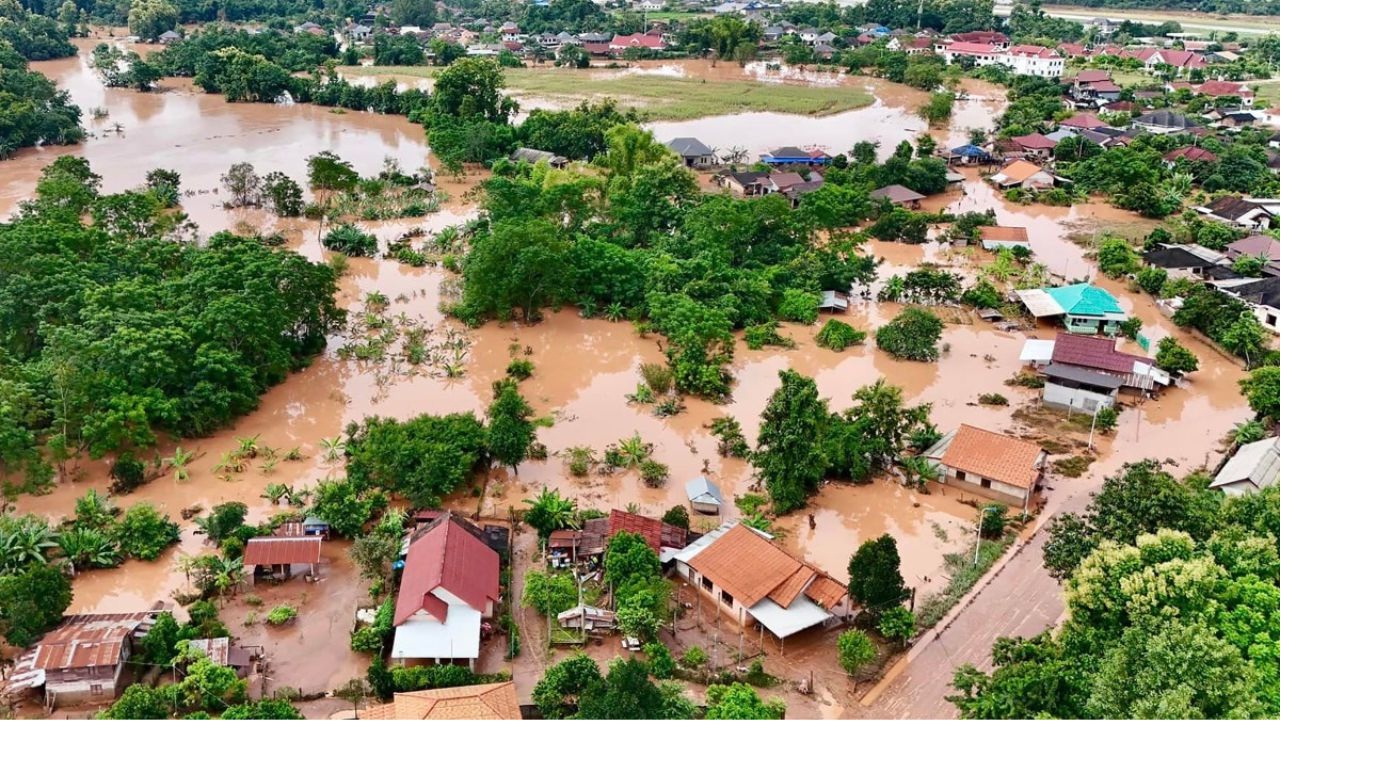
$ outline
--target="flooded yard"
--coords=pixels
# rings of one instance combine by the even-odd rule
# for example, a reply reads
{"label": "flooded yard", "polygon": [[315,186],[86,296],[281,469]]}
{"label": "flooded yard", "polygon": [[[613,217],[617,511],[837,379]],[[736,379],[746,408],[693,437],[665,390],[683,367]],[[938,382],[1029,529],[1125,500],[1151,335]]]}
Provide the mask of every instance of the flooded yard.
{"label": "flooded yard", "polygon": [[[534,326],[495,323],[470,330],[438,311],[439,289],[448,271],[353,258],[339,286],[339,302],[357,314],[371,291],[390,297],[389,314],[407,314],[441,348],[449,340],[462,360],[462,374],[450,378],[437,368],[361,362],[342,357],[346,334],[331,339],[326,355],[263,395],[259,409],[214,435],[176,442],[199,455],[186,482],[164,476],[116,499],[122,506],[148,500],[171,513],[233,500],[247,503],[254,523],[274,515],[261,493],[271,482],[303,487],[342,471],[320,453],[318,442],[371,415],[398,417],[485,409],[493,383],[518,352],[535,362],[535,374],[520,387],[538,414],[554,421],[537,432],[549,458],[523,462],[517,473],[492,471],[482,499],[464,490],[447,505],[499,519],[542,486],[556,487],[586,508],[636,507],[654,517],[685,501],[683,482],[703,473],[717,481],[729,499],[752,488],[754,473],[745,461],[720,457],[707,425],[720,416],[736,417],[754,444],[760,413],[786,367],[812,376],[833,411],[848,408],[854,391],[881,378],[901,387],[908,403],[931,403],[931,420],[946,431],[964,422],[994,429],[1025,431],[1012,412],[1036,399],[1036,391],[1006,386],[1027,333],[1004,333],[976,320],[947,326],[942,342],[948,350],[938,363],[897,362],[868,342],[837,354],[813,343],[819,325],[782,325],[795,348],[752,351],[738,341],[732,398],[726,405],[687,398],[684,412],[665,419],[624,398],[637,387],[641,362],[665,362],[657,336],[640,336],[631,324],[584,318],[568,308]],[[36,64],[87,111],[102,105],[110,117],[88,125],[99,136],[77,147],[24,152],[0,164],[0,213],[11,213],[33,190],[40,170],[62,152],[84,155],[111,193],[142,184],[146,170],[165,166],[183,175],[185,209],[204,237],[243,221],[259,231],[283,231],[303,254],[321,260],[314,223],[222,208],[216,189],[228,166],[242,160],[303,179],[305,157],[327,149],[372,174],[391,156],[406,169],[434,165],[420,128],[404,119],[291,105],[231,104],[176,80],[156,94],[103,89],[86,62],[70,59]],[[921,494],[886,478],[861,486],[830,484],[805,509],[775,520],[787,549],[846,581],[848,559],[862,542],[886,533],[898,539],[906,581],[921,594],[942,589],[942,557],[972,545],[974,511],[948,490]],[[1099,459],[1081,479],[1052,478],[1051,510],[1081,507],[1098,482],[1124,462],[1149,457],[1175,460],[1183,471],[1207,464],[1220,437],[1250,414],[1237,389],[1240,365],[1171,325],[1150,300],[1108,280],[1101,280],[1143,324],[1148,337],[1176,336],[1200,358],[1201,370],[1157,400],[1123,411],[1115,434],[1099,441]],[[256,622],[245,592],[227,604],[222,617],[246,643],[264,645],[273,662],[272,682],[315,694],[364,672],[366,659],[347,650],[353,611],[363,592],[342,540],[328,543],[322,580],[254,588],[265,610],[283,602],[300,608],[299,621],[279,631]],[[922,93],[877,81],[873,106],[819,118],[752,113],[650,125],[658,138],[693,135],[716,147],[806,144],[844,153],[857,139],[878,139],[887,148],[926,129],[914,109]],[[1000,224],[1027,227],[1037,259],[1054,274],[1075,279],[1097,274],[1071,233],[1136,222],[1136,216],[1100,202],[1058,208],[1009,204],[972,172],[962,188],[932,197],[926,207],[957,212],[994,208]],[[210,550],[183,520],[183,542],[155,561],[77,576],[71,612],[118,612],[166,600],[184,583],[177,557]],[[632,472],[572,477],[560,453],[571,446],[603,447],[635,434],[654,445],[654,457],[671,469],[667,485],[651,489]],[[475,217],[470,193],[482,177],[476,173],[465,179],[439,178],[452,197],[440,212],[422,219],[362,224],[371,233],[390,238],[416,226],[431,231]],[[968,272],[992,258],[972,251],[874,241],[867,248],[882,259],[881,275],[904,272],[923,262],[951,262]],[[84,460],[48,495],[21,498],[18,508],[61,520],[87,487],[106,488],[107,462]],[[251,435],[281,451],[298,448],[306,459],[223,478],[211,472],[214,461]],[[931,131],[944,143],[967,142],[969,128],[987,128],[1004,106],[997,86],[967,83],[979,98],[957,102],[952,126]],[[831,636],[793,640],[767,667],[798,679],[833,662]],[[721,78],[794,80],[796,75],[697,62],[682,64],[681,77]],[[843,320],[869,331],[893,319],[901,305],[855,297]],[[545,648],[528,641],[520,660],[509,665],[526,696],[541,668]],[[832,694],[793,705],[793,716],[835,715]],[[979,406],[977,397],[992,391],[1008,397],[1011,407]]]}

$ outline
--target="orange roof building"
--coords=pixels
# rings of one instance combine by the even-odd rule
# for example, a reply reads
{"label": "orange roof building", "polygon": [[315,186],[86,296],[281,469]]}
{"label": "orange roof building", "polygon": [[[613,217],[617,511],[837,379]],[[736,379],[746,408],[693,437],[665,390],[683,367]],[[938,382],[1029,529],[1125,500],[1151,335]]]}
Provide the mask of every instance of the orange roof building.
{"label": "orange roof building", "polygon": [[507,682],[445,688],[395,694],[393,703],[368,707],[358,713],[359,719],[367,720],[522,720],[514,684]]}
{"label": "orange roof building", "polygon": [[1035,492],[1040,485],[1046,454],[1040,446],[1031,442],[968,425],[961,425],[957,430],[948,434],[926,453],[927,457],[941,466],[943,482],[989,499],[1031,510]]}
{"label": "orange roof building", "polygon": [[845,585],[818,568],[788,554],[765,534],[738,522],[730,522],[700,538],[674,555],[678,573],[713,602],[721,612],[747,626],[750,619],[780,639],[850,613],[851,605]]}

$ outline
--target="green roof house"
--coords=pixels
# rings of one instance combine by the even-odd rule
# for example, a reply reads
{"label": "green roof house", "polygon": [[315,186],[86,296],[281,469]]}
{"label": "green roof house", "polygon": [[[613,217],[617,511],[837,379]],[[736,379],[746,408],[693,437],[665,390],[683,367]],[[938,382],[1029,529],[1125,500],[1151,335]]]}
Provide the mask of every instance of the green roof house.
{"label": "green roof house", "polygon": [[1127,316],[1115,297],[1104,289],[1085,283],[1059,287],[1016,291],[1018,298],[1035,318],[1052,317],[1062,317],[1065,330],[1077,333],[1095,333],[1115,334],[1118,329],[1118,324],[1126,320]]}

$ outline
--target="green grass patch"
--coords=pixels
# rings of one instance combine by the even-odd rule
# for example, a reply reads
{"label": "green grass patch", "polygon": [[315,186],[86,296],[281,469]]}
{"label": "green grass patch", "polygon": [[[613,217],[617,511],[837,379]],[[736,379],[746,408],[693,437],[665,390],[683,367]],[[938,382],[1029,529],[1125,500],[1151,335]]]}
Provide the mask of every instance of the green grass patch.
{"label": "green grass patch", "polygon": [[1256,82],[1252,85],[1255,93],[1255,100],[1266,100],[1271,107],[1280,107],[1280,80]]}
{"label": "green grass patch", "polygon": [[1056,460],[1052,463],[1052,468],[1059,475],[1070,478],[1076,478],[1084,474],[1093,462],[1095,458],[1085,455],[1078,455]]}
{"label": "green grass patch", "polygon": [[949,583],[943,592],[934,593],[924,597],[916,612],[917,631],[922,632],[933,628],[963,597],[1004,553],[1014,539],[1010,534],[998,540],[982,540],[978,548],[978,562],[974,562],[973,546],[959,553],[949,554],[944,557],[946,567],[945,571],[950,577]]}
{"label": "green grass patch", "polygon": [[[612,69],[598,67],[587,69],[531,68],[505,70],[506,89],[520,98],[531,97],[566,105],[609,98],[642,111],[647,120],[688,120],[710,116],[762,111],[815,116],[834,114],[871,105],[875,98],[864,89],[791,84],[770,84],[751,81],[710,81],[637,72],[622,74]],[[345,75],[398,76],[432,77],[435,67],[339,67]]]}

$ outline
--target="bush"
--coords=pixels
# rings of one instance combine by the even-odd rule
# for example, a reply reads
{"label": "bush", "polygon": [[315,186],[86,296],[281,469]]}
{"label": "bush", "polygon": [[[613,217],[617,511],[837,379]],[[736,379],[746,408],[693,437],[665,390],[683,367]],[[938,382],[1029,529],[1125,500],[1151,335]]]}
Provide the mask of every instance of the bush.
{"label": "bush", "polygon": [[652,459],[648,459],[640,463],[639,470],[642,480],[648,487],[657,488],[663,486],[668,478],[669,472],[669,467]]}
{"label": "bush", "polygon": [[1020,372],[1015,375],[1004,382],[1008,386],[1022,387],[1032,389],[1039,389],[1045,387],[1045,378],[1038,374],[1024,372]]}
{"label": "bush", "polygon": [[680,659],[680,664],[687,669],[696,670],[702,668],[707,662],[707,655],[701,648],[694,646],[687,649]]}
{"label": "bush", "polygon": [[146,464],[129,452],[125,452],[118,457],[111,469],[111,476],[113,480],[111,488],[114,493],[126,493],[132,491],[145,482],[146,474]]}
{"label": "bush", "polygon": [[669,393],[674,387],[674,372],[670,367],[657,363],[642,363],[640,367],[641,376],[645,383],[655,395],[663,395]]}
{"label": "bush", "polygon": [[878,631],[887,640],[903,643],[915,632],[915,621],[914,616],[910,610],[903,606],[897,606],[884,611],[878,620]]}
{"label": "bush", "polygon": [[533,362],[528,359],[514,359],[507,365],[506,372],[508,376],[518,381],[522,381],[529,378],[533,375],[535,366]]}
{"label": "bush", "polygon": [[652,642],[645,645],[644,649],[647,659],[647,665],[652,675],[658,679],[668,679],[673,677],[676,665],[670,651],[662,643]]}
{"label": "bush", "polygon": [[782,300],[778,308],[778,315],[781,319],[806,324],[812,323],[817,319],[820,296],[803,290],[795,289],[789,289],[783,295]]}
{"label": "bush", "polygon": [[1078,455],[1055,460],[1052,464],[1052,469],[1061,476],[1072,478],[1076,478],[1084,474],[1093,462],[1094,458],[1088,456]]}
{"label": "bush", "polygon": [[683,505],[676,505],[666,511],[662,518],[662,522],[668,524],[688,529],[690,522],[690,516],[687,508]]}
{"label": "bush", "polygon": [[[979,279],[976,283],[962,294],[960,299],[963,303],[977,308],[988,309],[998,309],[1006,302],[1003,294],[987,280]],[[1023,248],[1013,248],[1014,257]]]}
{"label": "bush", "polygon": [[935,361],[939,356],[937,345],[943,330],[943,323],[932,313],[914,308],[904,310],[891,322],[876,331],[876,338],[879,348],[896,358],[918,361]]}
{"label": "bush", "polygon": [[856,676],[861,669],[877,658],[877,648],[866,633],[858,629],[851,629],[842,633],[837,640],[838,659],[841,666],[852,676]]}
{"label": "bush", "polygon": [[298,613],[297,609],[289,605],[279,605],[272,609],[266,616],[266,623],[277,626],[286,624],[293,620],[297,617]]}
{"label": "bush", "polygon": [[986,393],[979,396],[978,403],[982,405],[999,406],[1006,406],[1010,403],[1006,397],[998,393]]}
{"label": "bush", "polygon": [[794,340],[779,333],[779,324],[774,321],[765,323],[750,325],[744,331],[744,339],[749,349],[754,350],[760,350],[767,346],[774,346],[786,348],[794,348]]}
{"label": "bush", "polygon": [[1006,518],[1007,508],[999,503],[991,503],[983,507],[981,514],[980,528],[982,537],[990,540],[1000,538],[1006,526]]}
{"label": "bush", "polygon": [[1137,285],[1145,292],[1160,299],[1162,291],[1168,280],[1168,275],[1165,269],[1154,266],[1149,266],[1140,270],[1137,274]]}
{"label": "bush", "polygon": [[1111,431],[1116,427],[1118,415],[1118,410],[1110,406],[1099,409],[1095,416],[1094,425],[1099,431],[1106,433]]}
{"label": "bush", "polygon": [[339,224],[331,229],[323,239],[323,245],[329,249],[349,256],[360,257],[374,255],[377,250],[377,240],[375,236],[364,232],[354,225],[346,224]]}
{"label": "bush", "polygon": [[1101,271],[1111,277],[1120,277],[1137,271],[1141,265],[1138,255],[1126,241],[1118,238],[1111,237],[1104,240],[1099,250],[1098,257],[1098,264]]}
{"label": "bush", "polygon": [[357,630],[351,634],[350,645],[351,650],[357,652],[379,652],[384,644],[383,633],[373,626]]}
{"label": "bush", "polygon": [[821,329],[815,337],[816,344],[836,352],[840,352],[849,346],[862,343],[866,337],[866,333],[858,330],[848,324],[836,319],[830,319]]}
{"label": "bush", "polygon": [[129,556],[146,561],[151,561],[157,558],[167,546],[179,540],[180,534],[178,526],[151,504],[147,503],[139,503],[130,508],[114,526],[113,534],[122,552]]}

